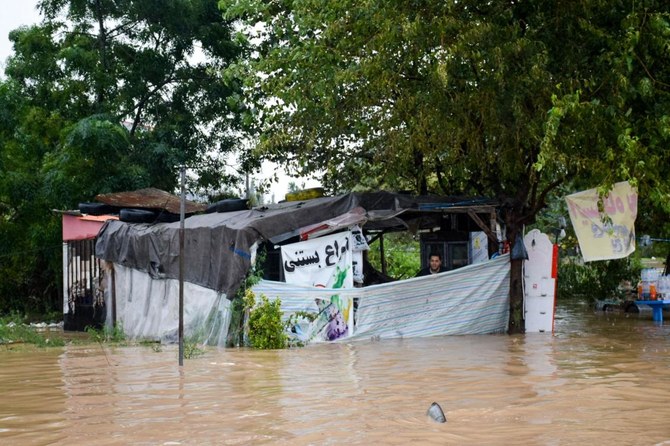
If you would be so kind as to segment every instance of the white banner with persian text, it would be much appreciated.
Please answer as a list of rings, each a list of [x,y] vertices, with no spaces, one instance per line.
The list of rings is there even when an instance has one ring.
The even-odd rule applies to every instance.
[[[294,285],[306,285],[320,288],[337,289],[348,289],[353,288],[353,261],[352,251],[353,245],[351,231],[339,233],[297,243],[286,245],[281,248],[283,269],[286,283]],[[329,296],[316,299],[319,311],[315,320],[311,323],[302,340],[308,342],[318,339],[330,341],[347,337],[352,335],[354,330],[353,317],[353,299],[349,297],[342,297],[338,294],[330,294]]]
[[[566,200],[571,221],[579,242],[580,249],[585,261],[591,261],[623,258],[635,251],[635,232],[634,225],[637,214],[637,191],[631,187],[628,182],[621,182],[615,184],[612,190],[604,197],[603,202],[602,213],[598,208],[598,194],[597,189],[591,189],[566,196]]]
[[[281,247],[282,265],[286,282],[291,284],[315,286],[325,288],[353,288],[352,259],[352,245],[350,232],[342,232]]]

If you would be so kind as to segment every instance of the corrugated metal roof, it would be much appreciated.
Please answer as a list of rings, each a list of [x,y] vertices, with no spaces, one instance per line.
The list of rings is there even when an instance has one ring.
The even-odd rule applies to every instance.
[[[100,194],[95,197],[98,202],[122,208],[139,208],[162,209],[175,214],[180,214],[180,198],[167,192],[154,188],[147,188],[133,191],[104,194]],[[207,205],[185,200],[185,213],[189,214],[203,211],[207,209]]]

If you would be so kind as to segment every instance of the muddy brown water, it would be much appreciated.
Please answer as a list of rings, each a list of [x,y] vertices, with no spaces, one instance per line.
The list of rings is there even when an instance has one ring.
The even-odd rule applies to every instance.
[[[670,326],[653,323],[650,314],[636,315],[595,312],[583,305],[562,306],[558,308],[555,334],[463,336],[315,345],[300,349],[262,352],[244,349],[208,349],[203,356],[186,360],[180,370],[176,346],[163,346],[160,352],[150,347],[123,347],[70,345],[62,348],[34,351],[0,349],[0,445],[245,445],[249,444],[332,445],[386,444],[483,445],[670,445]],[[440,403],[448,421],[442,424],[431,421],[425,414],[433,401]]]

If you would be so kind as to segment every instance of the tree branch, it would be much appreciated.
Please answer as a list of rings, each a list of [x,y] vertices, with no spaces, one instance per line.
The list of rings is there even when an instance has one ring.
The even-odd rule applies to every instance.
[[[135,110],[135,116],[133,120],[133,124],[130,131],[131,136],[133,136],[138,126],[141,121],[141,117],[143,109],[149,99],[162,89],[167,84],[175,80],[175,77],[170,76],[164,80],[164,81],[157,85],[141,98],[137,105],[132,109]],[[174,70],[173,70],[171,74],[174,74]]]
[[[645,71],[649,77],[653,82],[663,86],[665,87],[669,87],[670,89],[670,84],[667,84],[656,79],[655,78],[650,72],[645,64],[640,57],[636,52],[633,52],[638,61],[642,66]]]
[[[140,22],[136,20],[132,20],[121,24],[118,26],[108,31],[107,34],[109,37],[113,37],[120,33],[124,31],[128,28]]]
[[[565,181],[565,177],[562,177],[555,180],[551,183],[541,192],[539,197],[533,207],[529,210],[528,214],[521,216],[520,221],[524,222],[530,219],[538,213],[546,204],[546,198],[549,192],[550,192],[559,186]]]

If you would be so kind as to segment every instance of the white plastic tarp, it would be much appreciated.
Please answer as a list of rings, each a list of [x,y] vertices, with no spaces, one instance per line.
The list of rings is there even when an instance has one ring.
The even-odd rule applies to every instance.
[[[154,279],[149,274],[133,269],[114,264],[117,323],[122,327],[125,335],[131,339],[149,339],[173,342],[178,341],[179,307],[179,281],[172,279]],[[199,342],[221,346],[225,344],[231,317],[230,306],[231,302],[222,293],[188,282],[184,282],[184,338],[197,337]],[[112,292],[109,288],[106,292],[107,323],[112,324]]]

